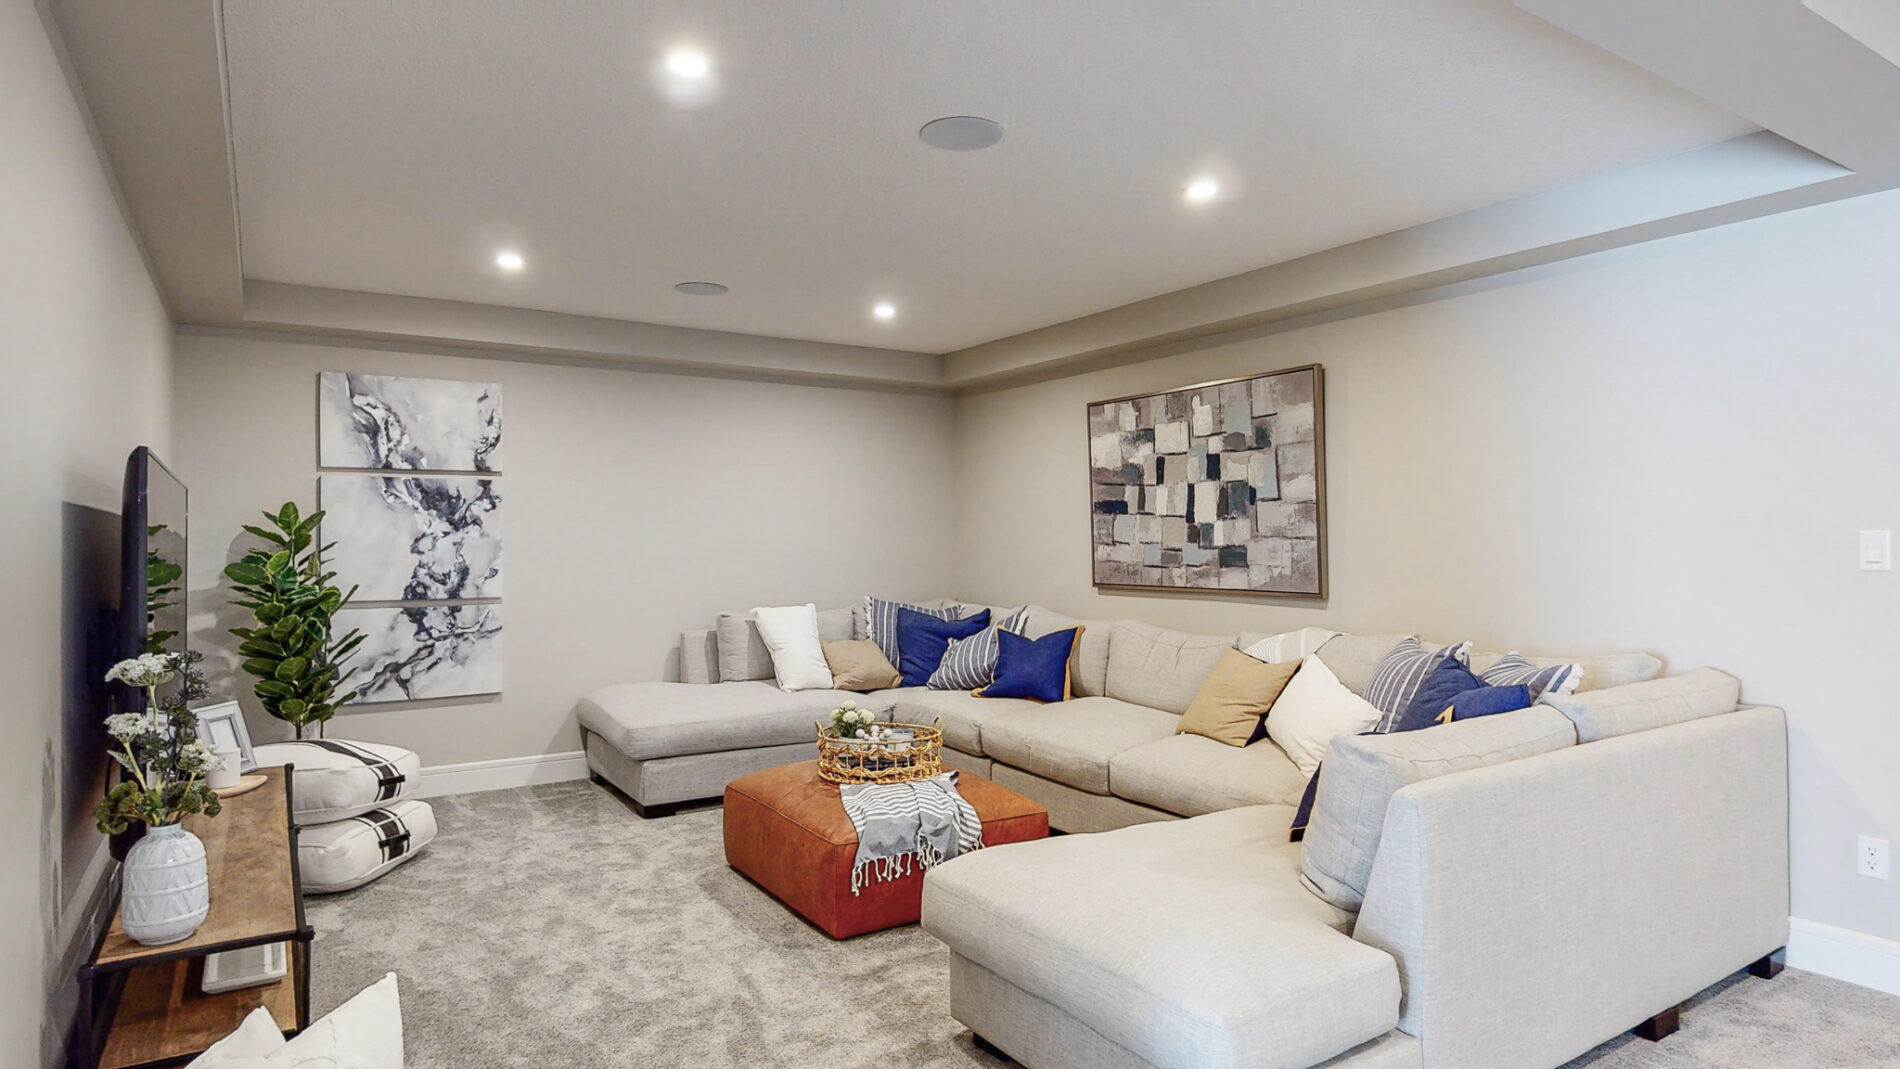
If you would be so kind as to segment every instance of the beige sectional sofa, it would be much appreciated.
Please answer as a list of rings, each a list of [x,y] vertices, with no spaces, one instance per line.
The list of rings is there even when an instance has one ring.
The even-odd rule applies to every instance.
[[[1270,739],[1237,748],[1174,729],[1220,652],[1265,636],[1182,634],[1131,621],[1078,621],[1032,606],[1028,635],[1084,624],[1074,664],[1075,700],[1052,705],[909,688],[863,694],[777,691],[767,657],[746,655],[743,616],[682,638],[682,683],[631,684],[591,694],[578,708],[590,767],[644,808],[716,796],[735,774],[811,756],[813,723],[847,698],[945,730],[946,762],[990,777],[1045,805],[1064,836],[981,851],[932,869],[925,883],[922,924],[952,950],[951,1012],[981,1037],[1028,1066],[1497,1069],[1557,1066],[1746,966],[1767,974],[1788,933],[1786,727],[1779,709],[1739,707],[1739,683],[1709,669],[1660,679],[1661,662],[1643,653],[1586,658],[1578,693],[1529,709],[1408,733],[1335,738],[1304,842],[1289,842],[1288,830],[1307,779]],[[1356,694],[1401,634],[1336,636],[1317,655]],[[832,633],[849,632],[849,610],[831,612]],[[1499,654],[1474,653],[1480,672]]]

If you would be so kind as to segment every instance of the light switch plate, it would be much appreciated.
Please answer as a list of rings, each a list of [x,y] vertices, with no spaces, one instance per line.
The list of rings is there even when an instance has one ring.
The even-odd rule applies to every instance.
[[[1891,546],[1891,532],[1887,530],[1862,530],[1860,534],[1860,569],[1865,570],[1892,570]]]

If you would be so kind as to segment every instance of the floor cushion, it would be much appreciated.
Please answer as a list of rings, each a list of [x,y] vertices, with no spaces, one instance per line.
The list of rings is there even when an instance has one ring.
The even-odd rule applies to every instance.
[[[829,712],[848,700],[886,714],[889,708],[865,695],[835,690],[784,691],[768,681],[744,681],[701,684],[654,682],[612,685],[585,696],[575,709],[581,725],[632,760],[644,760],[814,741],[817,722],[829,723]]]
[[[419,757],[410,750],[387,744],[326,739],[264,744],[254,748],[258,766],[294,765],[291,802],[299,824],[320,824],[347,818],[408,797],[413,791],[421,769]]]
[[[981,733],[985,754],[1014,767],[1090,793],[1111,795],[1110,762],[1116,755],[1140,745],[1174,736],[1178,715],[1106,697],[1092,697],[1038,706],[1010,716],[986,720]]]
[[[1398,1022],[1400,983],[1394,958],[1344,934],[1352,919],[1306,891],[1298,881],[1298,849],[1284,840],[1291,807],[1259,805],[1166,824],[1145,824],[1097,834],[1064,836],[970,855],[930,871],[924,882],[922,925],[959,955],[1057,1007],[1152,1065],[1242,1069],[1304,1069],[1384,1034]]]
[[[298,837],[298,861],[305,893],[333,893],[352,889],[374,880],[416,856],[436,835],[437,828],[432,808],[426,800],[408,799],[339,821],[301,827]]]
[[[1198,735],[1180,734],[1122,751],[1110,759],[1110,779],[1116,796],[1185,816],[1193,816],[1245,806],[1268,804],[1290,805],[1297,802],[1307,782],[1288,756],[1272,740],[1262,739],[1240,748]]]

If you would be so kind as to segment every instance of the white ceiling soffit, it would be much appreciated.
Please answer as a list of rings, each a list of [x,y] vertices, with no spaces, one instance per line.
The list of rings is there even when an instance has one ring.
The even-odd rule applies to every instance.
[[[1900,5],[1891,0],[1804,0],[1804,5],[1832,23],[1891,63],[1900,64]]]
[[[1055,5],[1000,1],[760,4],[735,0],[671,0],[618,4],[245,0],[224,9],[246,275],[252,280],[460,301],[883,348],[944,353],[1720,142],[1754,126],[1498,0],[1337,0],[1316,4],[1127,0]],[[648,88],[648,69],[676,41],[703,48],[724,87],[709,107],[677,109]],[[994,117],[1006,130],[1000,145],[967,154],[931,149],[916,134],[923,122],[952,113]],[[1220,179],[1222,199],[1197,207],[1183,204],[1182,187],[1203,172]],[[679,280],[718,280],[732,291],[712,300],[675,293]],[[507,275],[491,269],[495,249],[522,251],[527,268]],[[880,299],[898,306],[889,322],[867,314]]]

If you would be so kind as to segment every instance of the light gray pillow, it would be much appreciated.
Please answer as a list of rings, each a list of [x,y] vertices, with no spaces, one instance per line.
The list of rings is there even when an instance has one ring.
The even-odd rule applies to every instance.
[[[1234,648],[1235,635],[1200,635],[1152,627],[1137,621],[1118,621],[1110,632],[1106,693],[1109,697],[1182,715],[1225,651]]]
[[[1578,694],[1544,696],[1542,703],[1554,708],[1574,722],[1580,741],[1588,742],[1734,711],[1739,703],[1741,684],[1737,679],[1710,667],[1678,675]]]
[[[715,631],[720,681],[772,680],[776,678],[769,651],[762,640],[750,610],[743,612],[724,612],[717,617]],[[855,637],[856,621],[853,608],[820,610],[817,614],[820,642],[849,640]]]
[[[1535,707],[1407,732],[1345,736],[1335,739],[1320,769],[1315,802],[1302,841],[1302,879],[1312,891],[1338,908],[1357,911],[1363,901],[1392,794],[1411,783],[1468,769],[1497,764],[1576,745],[1578,733],[1570,720],[1554,709]]]

